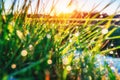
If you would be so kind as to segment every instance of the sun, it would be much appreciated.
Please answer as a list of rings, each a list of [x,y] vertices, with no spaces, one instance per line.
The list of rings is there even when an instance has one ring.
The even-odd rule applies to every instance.
[[[56,11],[58,15],[62,13],[65,14],[71,13],[75,10],[71,7],[61,6],[59,7],[58,8],[57,6]]]
[[[62,13],[63,14],[67,14],[72,13],[75,9],[75,7],[73,6],[68,6],[67,4],[63,3],[59,4],[55,7],[56,14],[58,15]]]

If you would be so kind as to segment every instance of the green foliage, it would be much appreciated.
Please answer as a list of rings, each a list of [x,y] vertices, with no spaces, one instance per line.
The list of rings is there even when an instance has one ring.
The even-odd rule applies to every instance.
[[[75,25],[71,24],[66,24],[66,22],[61,23],[63,24],[57,23],[52,23],[45,21],[40,22],[41,19],[36,20],[32,19],[26,17],[29,5],[26,5],[26,2],[24,2],[23,9],[20,13],[16,14],[13,13],[14,3],[10,9],[12,11],[6,14],[0,15],[0,79],[4,80],[8,80],[11,78],[19,80],[27,80],[25,79],[34,80],[43,80],[47,78],[49,78],[52,80],[75,80],[79,79],[84,80],[101,80],[105,74],[106,73],[101,71],[101,66],[103,71],[104,70],[108,70],[108,76],[105,76],[111,79],[115,79],[115,75],[114,74],[108,65],[105,66],[101,65],[98,67],[96,67],[96,57],[95,59],[96,54],[105,54],[111,51],[111,50],[115,50],[117,48],[111,48],[107,50],[103,50],[101,51],[103,44],[108,38],[113,31],[111,29],[108,33],[107,31],[110,26],[111,26],[110,21],[103,27],[99,27],[102,22],[104,22],[104,21],[94,24],[90,25],[91,21],[88,18],[84,24]],[[4,6],[1,10],[0,8],[0,14],[2,14],[4,10]],[[118,44],[117,49],[120,48]],[[113,34],[113,40],[115,36]],[[77,53],[74,51],[78,51]]]

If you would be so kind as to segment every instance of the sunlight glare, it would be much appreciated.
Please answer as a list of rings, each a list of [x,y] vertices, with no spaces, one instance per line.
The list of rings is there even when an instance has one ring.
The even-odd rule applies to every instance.
[[[55,10],[57,14],[58,15],[62,13],[63,14],[67,14],[72,13],[75,9],[75,5],[68,6],[68,2],[66,2],[60,1],[59,4],[56,5]],[[67,1],[68,0],[66,0],[66,1]]]
[[[74,8],[72,7],[60,6],[62,7],[56,7],[56,10],[58,15],[62,13],[64,14],[68,14],[73,12],[74,10]]]

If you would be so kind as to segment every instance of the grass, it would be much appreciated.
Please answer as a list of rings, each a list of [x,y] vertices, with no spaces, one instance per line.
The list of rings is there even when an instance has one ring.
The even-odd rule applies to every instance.
[[[96,61],[97,61],[95,57],[97,54],[105,55],[109,53],[109,52],[120,48],[120,44],[112,48],[109,47],[109,49],[105,48],[105,49],[102,48],[105,42],[110,39],[114,40],[115,39],[120,37],[119,35],[110,37],[111,35],[118,28],[114,27],[108,31],[111,25],[111,23],[112,15],[111,18],[104,26],[105,27],[99,27],[101,23],[105,21],[101,21],[95,24],[90,24],[91,22],[88,16],[84,24],[75,25],[71,24],[66,24],[66,21],[61,24],[57,22],[58,23],[50,23],[46,21],[42,21],[40,22],[38,21],[42,19],[35,20],[27,18],[27,14],[31,1],[27,6],[26,3],[27,0],[23,3],[22,10],[20,10],[18,14],[17,11],[14,15],[14,7],[15,3],[14,2],[7,14],[3,14],[4,10],[4,0],[2,3],[2,7],[0,10],[0,22],[0,79],[3,80],[57,80],[115,80],[119,79],[119,75],[111,70],[110,66],[108,64],[96,66]],[[112,3],[107,4],[105,8],[110,4]],[[46,18],[46,20],[48,19],[50,18]]]

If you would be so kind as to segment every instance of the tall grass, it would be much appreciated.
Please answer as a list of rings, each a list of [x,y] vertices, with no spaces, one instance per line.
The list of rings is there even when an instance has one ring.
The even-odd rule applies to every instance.
[[[27,18],[28,11],[31,5],[31,0],[24,0],[24,3],[18,11],[15,11],[15,5],[17,4],[17,0],[13,0],[13,2],[11,8],[6,12],[4,6],[5,2],[2,0],[1,5],[2,3],[2,7],[0,9],[0,63],[0,79],[3,80],[45,80],[98,80],[115,80],[118,78],[116,72],[113,72],[108,64],[105,61],[105,65],[103,65],[97,62],[96,55],[100,54],[101,55],[105,55],[109,53],[109,52],[120,48],[120,46],[115,47],[107,49],[102,49],[102,48],[107,40],[116,38],[115,36],[111,37],[109,36],[118,28],[116,27],[112,28],[109,32],[108,30],[111,25],[111,20],[108,20],[108,21],[105,25],[100,27],[100,24],[107,20],[108,18],[112,19],[113,16],[108,17],[104,20],[92,25],[90,20],[89,15],[86,18],[86,20],[84,24],[75,25],[64,22],[62,22],[62,24],[58,22],[48,22],[49,18],[44,18],[47,20],[41,21],[42,19],[40,18],[35,20],[30,18]],[[38,4],[36,6],[35,13],[33,14],[36,14],[39,8],[40,3],[39,0],[38,0]],[[101,11],[108,7],[109,5],[113,3],[114,2],[111,2],[107,4],[106,5]],[[54,4],[51,11],[51,13],[54,9]],[[120,36],[117,36],[118,39]],[[91,14],[92,10],[91,12],[88,14]],[[94,15],[97,16],[98,14]],[[99,64],[98,66],[96,65]]]

